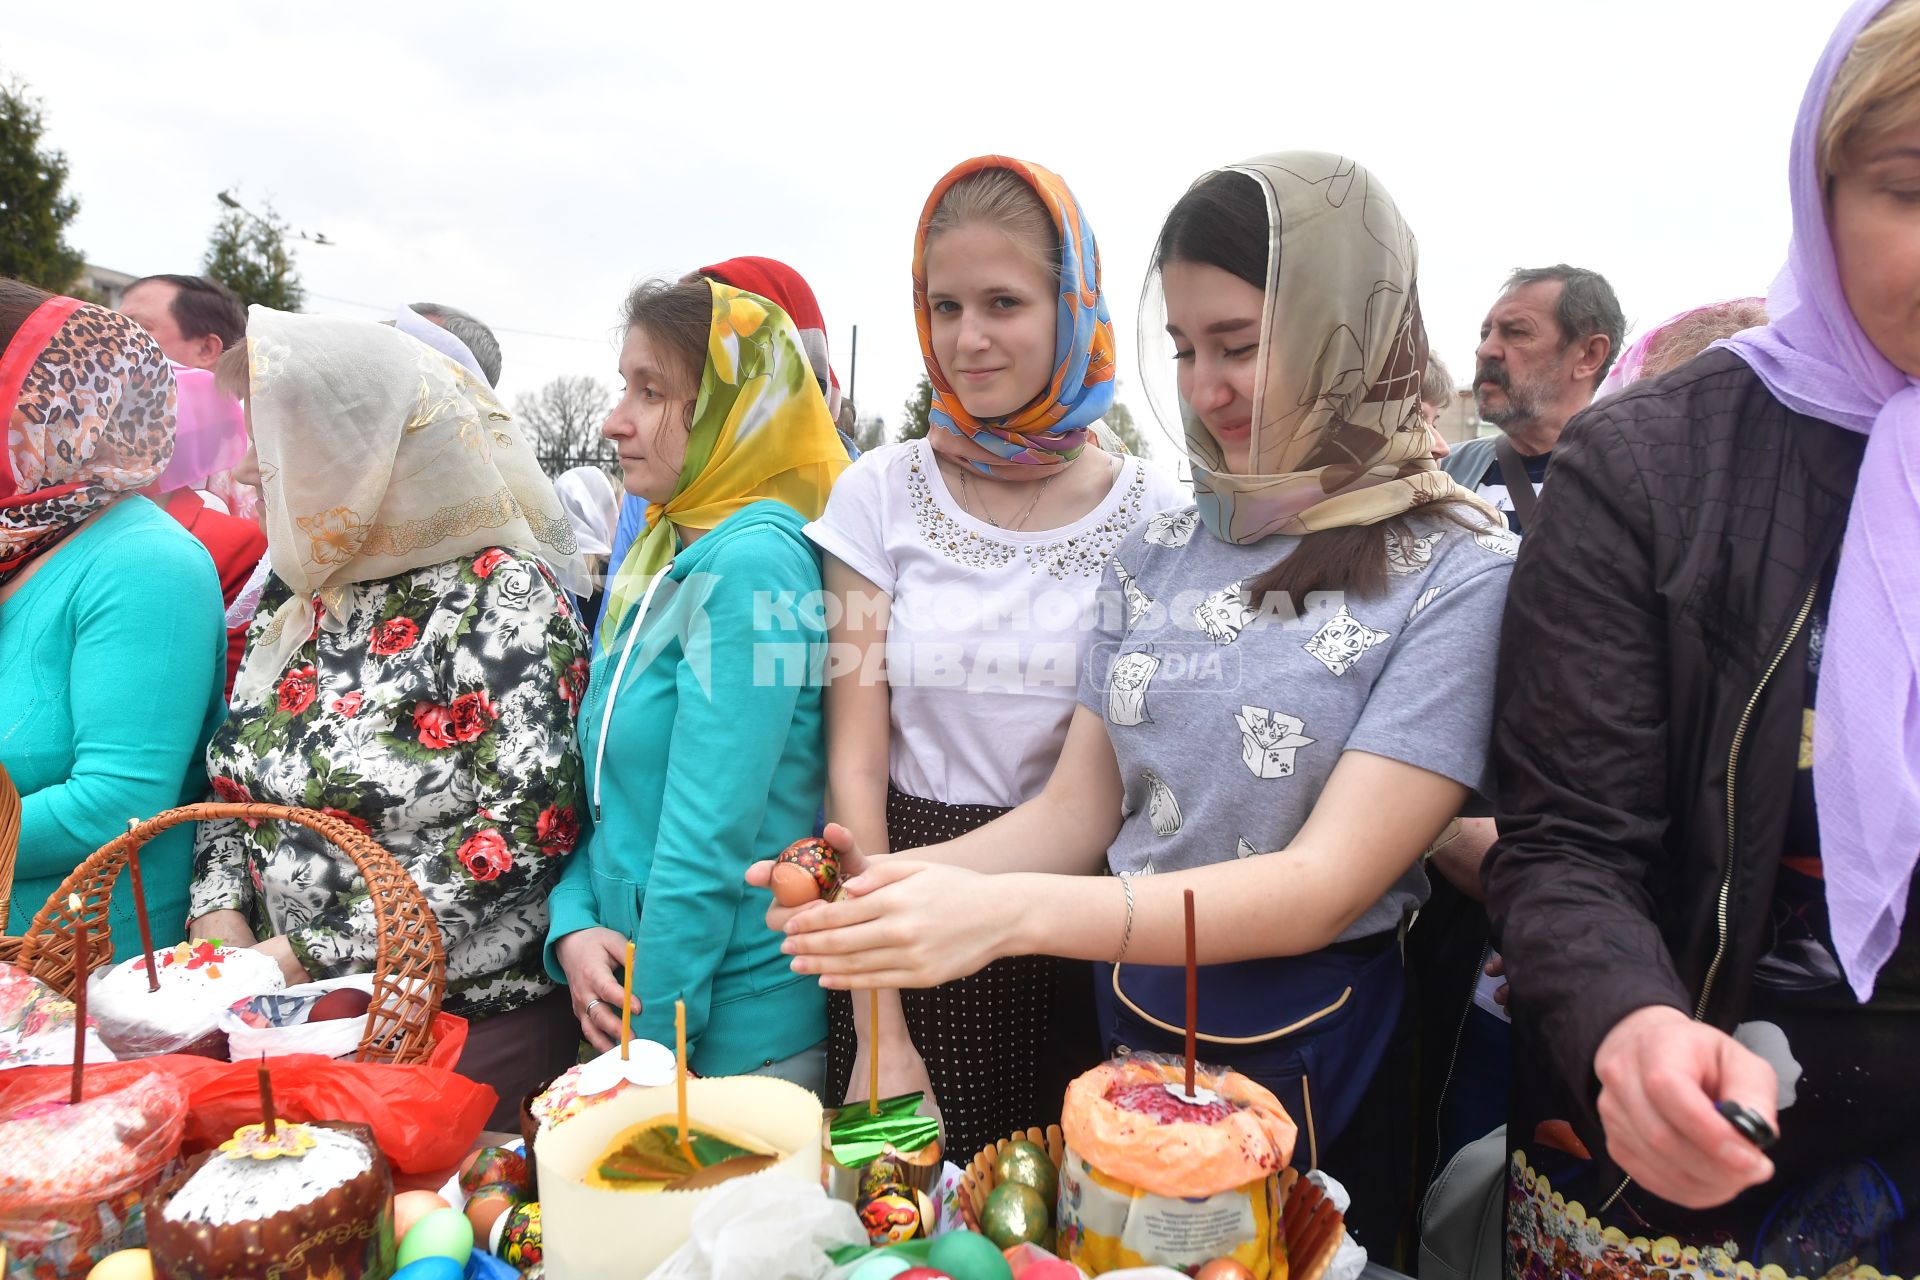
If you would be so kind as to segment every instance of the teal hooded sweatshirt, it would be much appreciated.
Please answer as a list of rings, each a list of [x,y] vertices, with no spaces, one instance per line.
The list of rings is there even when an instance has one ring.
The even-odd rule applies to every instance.
[[[816,979],[794,974],[765,918],[772,895],[744,884],[746,867],[813,832],[824,792],[825,756],[821,693],[825,634],[819,608],[820,566],[799,514],[774,500],[744,507],[678,553],[644,613],[637,607],[594,660],[578,723],[593,825],[551,896],[546,969],[564,983],[554,944],[567,933],[607,926],[636,943],[634,1035],[672,1046],[675,1000],[685,1000],[690,1067],[701,1075],[743,1074],[809,1048],[825,1037],[825,996]]]

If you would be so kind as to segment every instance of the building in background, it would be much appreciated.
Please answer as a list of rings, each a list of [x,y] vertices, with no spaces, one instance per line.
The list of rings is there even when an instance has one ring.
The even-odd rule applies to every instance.
[[[110,309],[117,309],[127,286],[139,277],[91,263],[85,263],[76,287],[93,300]]]
[[[1444,439],[1450,444],[1459,444],[1486,434],[1494,434],[1498,429],[1480,419],[1472,391],[1456,389],[1452,403],[1442,409],[1436,420],[1436,425]]]

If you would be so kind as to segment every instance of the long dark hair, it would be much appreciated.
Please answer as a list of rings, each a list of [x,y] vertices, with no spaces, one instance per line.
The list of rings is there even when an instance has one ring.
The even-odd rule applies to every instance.
[[[12,278],[0,277],[0,350],[10,344],[28,318],[53,295],[34,286]]]
[[[1267,203],[1258,181],[1247,174],[1225,169],[1200,181],[1176,203],[1163,225],[1154,250],[1153,267],[1158,272],[1174,261],[1215,267],[1263,291],[1267,288],[1269,228]],[[1379,525],[1346,526],[1307,533],[1287,556],[1246,585],[1246,594],[1263,607],[1274,593],[1286,596],[1293,611],[1302,611],[1308,593],[1341,589],[1363,597],[1381,594],[1391,581],[1385,532],[1410,535],[1405,519],[1397,517]],[[1474,509],[1461,502],[1450,500],[1424,505],[1420,510],[1472,530],[1485,528]]]

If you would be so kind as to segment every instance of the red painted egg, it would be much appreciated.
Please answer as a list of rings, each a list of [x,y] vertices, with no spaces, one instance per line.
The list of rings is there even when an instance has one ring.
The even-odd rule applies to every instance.
[[[948,1274],[930,1267],[919,1266],[900,1272],[894,1280],[953,1280]]]
[[[1203,1265],[1195,1275],[1195,1280],[1254,1280],[1254,1274],[1247,1266],[1232,1258],[1217,1258]]]
[[[319,998],[309,1012],[308,1021],[315,1022],[361,1018],[366,1015],[371,1005],[371,996],[367,992],[351,988],[346,988],[331,992]]]

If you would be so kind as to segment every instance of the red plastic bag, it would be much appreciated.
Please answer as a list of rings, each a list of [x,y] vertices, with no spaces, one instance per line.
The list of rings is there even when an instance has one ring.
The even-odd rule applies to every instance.
[[[469,1152],[497,1102],[495,1090],[452,1071],[466,1040],[467,1022],[455,1015],[439,1014],[434,1023],[435,1046],[427,1064],[411,1066],[359,1063],[307,1054],[277,1056],[269,1061],[276,1112],[289,1121],[330,1120],[366,1124],[391,1165],[404,1172],[432,1172],[453,1167]],[[142,1075],[159,1071],[178,1082],[188,1093],[189,1105],[183,1149],[189,1155],[231,1138],[236,1127],[260,1120],[258,1063],[227,1063],[190,1055],[167,1056],[91,1066],[86,1069],[87,1093],[122,1087]],[[70,1079],[69,1067],[39,1067],[0,1072],[0,1117],[37,1098],[49,1081]]]
[[[27,1068],[8,1075],[39,1074],[43,1080],[35,1096],[19,1095],[12,1106],[0,1106],[0,1252],[9,1254],[8,1276],[83,1276],[107,1254],[145,1244],[144,1196],[170,1169],[181,1144],[188,1100],[186,1090],[166,1073],[127,1062],[112,1087],[88,1074],[93,1086],[79,1105],[67,1107],[70,1067]]]

